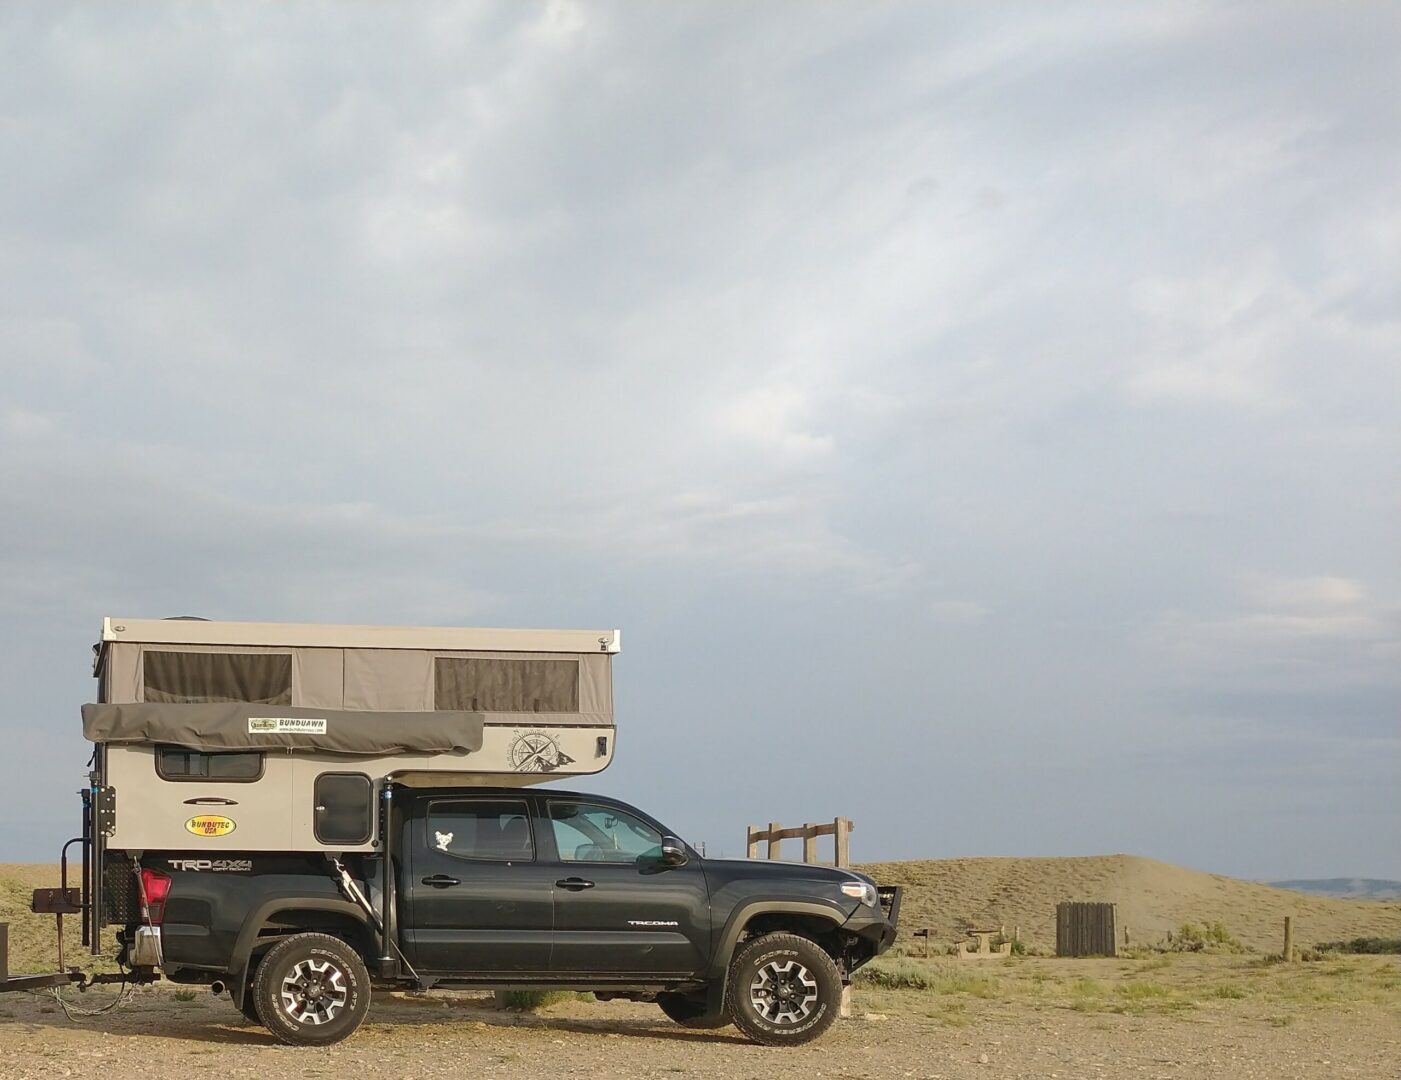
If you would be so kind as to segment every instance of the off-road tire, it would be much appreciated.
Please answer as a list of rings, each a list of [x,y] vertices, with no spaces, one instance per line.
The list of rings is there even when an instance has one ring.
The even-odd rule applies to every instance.
[[[368,1011],[370,996],[369,976],[361,957],[345,942],[325,934],[305,933],[282,939],[267,952],[259,964],[253,981],[252,998],[260,1021],[279,1041],[293,1045],[327,1045],[344,1039],[358,1028]],[[320,1021],[300,1020],[287,1004],[286,995],[296,993],[292,986],[298,981],[331,986],[332,991],[317,1007],[307,1006],[300,1011],[309,1017],[320,1016]]]
[[[727,1011],[737,1027],[753,1041],[766,1045],[796,1045],[812,1041],[828,1029],[839,1013],[843,984],[840,972],[829,954],[811,940],[788,932],[762,935],[744,944],[732,958],[727,977]],[[762,990],[776,979],[785,990],[790,983],[798,988],[791,996],[791,1009],[776,1018],[755,1005],[755,989]],[[772,1013],[781,1008],[771,997],[765,1007]]]
[[[707,1014],[707,1002],[705,994],[687,994],[676,992],[664,992],[657,995],[656,1002],[668,1018],[686,1028],[709,1030],[721,1028],[731,1023],[729,1015],[723,1010],[718,1014]]]

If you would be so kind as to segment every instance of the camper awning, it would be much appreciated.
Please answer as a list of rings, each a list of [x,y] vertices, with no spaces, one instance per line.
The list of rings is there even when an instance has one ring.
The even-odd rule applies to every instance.
[[[482,749],[484,714],[458,711],[356,711],[239,703],[183,704],[149,703],[82,705],[84,735],[91,742],[169,745],[198,750],[311,750],[356,755],[469,752]]]

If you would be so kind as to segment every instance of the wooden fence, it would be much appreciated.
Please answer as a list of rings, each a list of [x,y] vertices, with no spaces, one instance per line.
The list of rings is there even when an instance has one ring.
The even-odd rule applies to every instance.
[[[850,848],[849,837],[854,828],[852,821],[844,817],[837,817],[833,821],[819,824],[809,824],[785,829],[775,822],[771,822],[766,830],[750,824],[747,831],[747,854],[749,858],[758,858],[759,843],[767,842],[766,858],[779,859],[781,841],[785,839],[803,839],[803,860],[806,864],[819,862],[817,855],[817,838],[824,836],[834,836],[834,866],[841,867],[850,867]]]
[[[1116,956],[1115,905],[1111,903],[1085,902],[1062,902],[1056,908],[1057,940],[1056,953],[1061,957]]]

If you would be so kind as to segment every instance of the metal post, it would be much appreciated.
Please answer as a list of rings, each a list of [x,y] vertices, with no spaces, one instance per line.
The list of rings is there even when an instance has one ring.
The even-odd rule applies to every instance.
[[[395,966],[392,951],[393,936],[397,931],[392,893],[391,846],[391,830],[390,826],[392,790],[392,780],[386,776],[382,782],[378,824],[380,837],[381,881],[381,920],[380,966],[382,975]]]
[[[93,935],[91,931],[91,902],[92,892],[91,877],[92,871],[91,848],[91,793],[86,789],[80,792],[82,800],[81,834],[82,840],[82,925],[81,944],[86,947],[92,944]]]

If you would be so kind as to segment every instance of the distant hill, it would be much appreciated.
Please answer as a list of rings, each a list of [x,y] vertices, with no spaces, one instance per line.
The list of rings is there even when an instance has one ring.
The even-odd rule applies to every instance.
[[[1401,899],[1401,881],[1364,878],[1330,878],[1281,881],[1270,882],[1274,887],[1302,892],[1312,895],[1345,899],[1374,899],[1378,900]]]
[[[916,928],[931,927],[938,942],[951,942],[965,925],[1019,927],[1027,944],[1053,948],[1055,904],[1062,901],[1081,900],[1115,902],[1120,942],[1127,926],[1131,943],[1153,944],[1184,924],[1222,922],[1241,943],[1261,952],[1277,951],[1281,947],[1283,916],[1294,916],[1296,940],[1301,946],[1362,936],[1401,937],[1401,903],[1376,900],[1347,900],[1313,895],[1184,868],[1134,855],[1054,858],[976,858],[867,864],[859,867],[881,883],[906,885],[901,916],[902,938]]]

